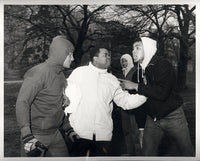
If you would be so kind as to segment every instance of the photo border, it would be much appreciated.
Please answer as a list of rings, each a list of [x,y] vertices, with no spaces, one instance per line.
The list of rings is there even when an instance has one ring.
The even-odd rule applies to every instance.
[[[107,161],[126,160],[126,161],[130,160],[145,161],[143,160],[154,161],[158,161],[156,160],[163,161],[185,161],[200,161],[200,122],[200,108],[198,107],[200,104],[200,76],[199,78],[200,72],[200,48],[198,44],[200,44],[200,4],[199,0],[172,0],[174,1],[169,0],[165,1],[157,0],[143,0],[142,3],[137,0],[101,0],[101,2],[95,2],[92,0],[56,0],[55,4],[55,0],[33,0],[18,0],[0,0],[0,57],[0,82],[1,80],[0,89],[1,89],[0,94],[0,106],[1,104],[0,113],[0,160],[15,160],[19,161],[28,159],[26,158],[16,157],[4,157],[4,5],[52,5],[56,4],[61,5],[70,4],[105,4],[116,5],[114,4],[122,5],[153,4],[191,4],[196,5],[196,35],[196,69],[195,67],[196,73],[196,82],[195,80],[196,88],[196,99],[195,97],[196,105],[195,109],[196,117],[196,122],[195,126],[196,134],[195,138],[196,142],[196,156],[194,157],[137,157],[71,157],[59,158],[55,157],[49,158],[28,158],[30,160],[49,160],[51,159],[56,160],[75,161],[73,160],[99,161],[103,160]]]

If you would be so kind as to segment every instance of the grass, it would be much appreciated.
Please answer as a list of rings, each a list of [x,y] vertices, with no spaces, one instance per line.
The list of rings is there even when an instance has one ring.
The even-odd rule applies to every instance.
[[[20,133],[19,128],[16,121],[15,108],[16,99],[21,85],[20,83],[14,83],[10,84],[4,84],[4,157],[19,157],[20,155]],[[193,145],[195,145],[195,89],[193,86],[189,86],[188,89],[185,90],[181,92],[181,96],[183,97],[185,106],[184,109],[186,117],[188,121],[191,137]],[[120,138],[115,138],[116,142],[114,145],[117,146],[112,148],[116,149],[116,151],[120,153],[120,150],[116,148],[121,144],[119,143],[121,139],[121,134],[120,136],[119,134]],[[161,155],[170,155],[172,156],[177,154],[173,152],[170,154],[171,153],[166,154],[164,150],[168,147],[164,143],[163,150],[161,151]]]
[[[14,84],[5,84],[4,87],[4,156],[7,157],[16,157],[20,156],[20,133],[19,128],[16,121],[15,108],[16,99],[18,94],[19,88],[20,90],[21,85],[20,83],[16,83]]]

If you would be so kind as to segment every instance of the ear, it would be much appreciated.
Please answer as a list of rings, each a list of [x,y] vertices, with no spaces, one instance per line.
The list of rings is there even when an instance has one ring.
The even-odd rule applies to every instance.
[[[96,62],[97,60],[97,56],[94,56],[93,58],[93,62]]]

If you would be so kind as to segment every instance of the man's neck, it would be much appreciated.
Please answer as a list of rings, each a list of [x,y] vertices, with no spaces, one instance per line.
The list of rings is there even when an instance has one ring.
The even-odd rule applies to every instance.
[[[95,64],[91,62],[90,63],[89,65],[93,67],[91,68],[93,68],[98,71],[103,73],[108,71],[106,70],[108,69],[103,69],[99,67]]]
[[[100,66],[96,63],[95,62],[91,62],[92,64],[92,65],[101,70],[107,70],[107,68],[104,68]]]

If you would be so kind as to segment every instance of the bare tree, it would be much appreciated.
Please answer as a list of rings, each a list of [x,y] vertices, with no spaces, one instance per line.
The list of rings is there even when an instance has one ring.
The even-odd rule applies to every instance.
[[[158,50],[160,55],[164,55],[165,51],[165,44],[166,40],[174,38],[178,39],[180,43],[180,49],[178,67],[178,85],[180,90],[186,87],[186,81],[187,63],[190,58],[188,55],[189,47],[193,45],[195,41],[195,13],[194,15],[195,6],[183,5],[137,5],[133,6],[118,6],[121,10],[116,11],[120,13],[126,15],[131,13],[132,16],[129,16],[129,21],[126,21],[127,24],[132,24],[133,28],[138,32],[142,34],[146,32],[151,36],[158,40]]]
[[[38,6],[27,5],[23,6],[10,6],[11,10],[5,10],[5,14],[24,23],[28,24],[26,29],[24,33],[25,40],[23,45],[29,47],[35,45],[34,48],[40,51],[43,50],[43,55],[46,55],[48,50],[48,46],[51,40],[55,35],[62,34],[66,35],[68,37],[75,47],[74,55],[75,59],[76,66],[80,65],[81,59],[85,51],[87,51],[91,47],[90,45],[84,46],[84,43],[88,40],[92,40],[92,38],[95,34],[99,34],[95,29],[92,33],[88,31],[91,25],[94,21],[98,21],[98,15],[107,7],[104,5],[94,5],[90,6],[86,5],[67,5],[63,6],[59,5],[54,6],[46,5]],[[15,8],[20,8],[19,12],[11,12]]]
[[[168,9],[174,13],[176,14],[180,32],[176,33],[173,34],[173,36],[178,38],[180,42],[180,49],[178,67],[178,83],[179,89],[183,89],[186,88],[186,82],[187,64],[188,60],[190,60],[191,59],[189,55],[188,56],[189,50],[189,49],[195,42],[195,16],[194,11],[196,7],[195,6],[183,5],[176,5],[172,6],[168,6]]]

